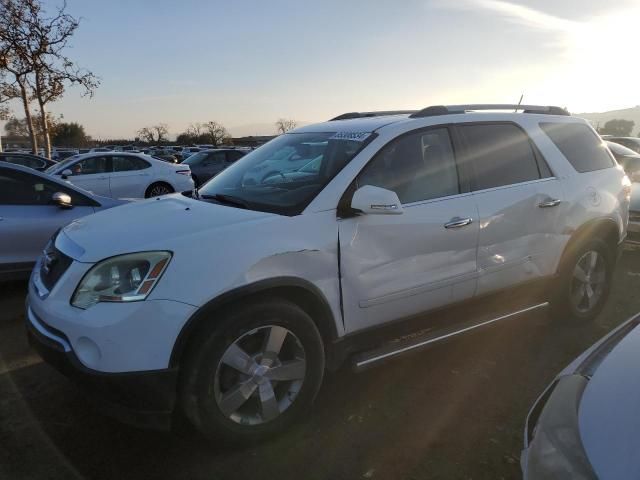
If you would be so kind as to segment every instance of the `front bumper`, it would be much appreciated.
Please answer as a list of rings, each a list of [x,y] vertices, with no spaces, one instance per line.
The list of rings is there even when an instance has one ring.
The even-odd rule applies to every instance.
[[[171,426],[171,421],[176,402],[177,382],[178,373],[177,368],[147,371],[120,373],[107,373],[95,371],[84,366],[75,354],[68,340],[63,333],[52,328],[35,315],[27,301],[26,310],[27,335],[30,344],[44,360],[83,388],[101,411],[123,422],[137,426],[162,430],[168,430]]]

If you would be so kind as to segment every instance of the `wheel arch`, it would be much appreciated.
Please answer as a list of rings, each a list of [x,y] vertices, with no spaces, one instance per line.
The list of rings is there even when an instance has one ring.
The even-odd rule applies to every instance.
[[[571,254],[587,241],[594,238],[599,238],[612,248],[612,254],[615,255],[615,249],[621,240],[619,231],[619,227],[615,220],[608,218],[599,218],[587,222],[579,227],[571,236],[561,255],[557,268],[557,273],[560,273],[566,259],[570,258]]]
[[[164,179],[155,179],[151,181],[150,181],[148,185],[146,187],[144,191],[145,198],[150,189],[152,187],[155,185],[160,184],[166,185],[171,188],[174,193],[176,190],[174,186],[168,181]]]
[[[280,298],[292,302],[308,313],[320,332],[325,348],[339,337],[335,320],[330,306],[324,294],[314,285],[306,280],[295,277],[278,277],[263,280],[228,291],[211,300],[201,307],[190,317],[182,328],[177,338],[172,351],[169,363],[170,368],[177,367],[188,350],[191,342],[197,336],[197,332],[211,321],[216,321],[210,317],[238,304],[269,298]]]

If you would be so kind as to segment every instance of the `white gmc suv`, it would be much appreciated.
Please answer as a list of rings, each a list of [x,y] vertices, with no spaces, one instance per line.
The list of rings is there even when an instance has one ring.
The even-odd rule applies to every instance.
[[[497,105],[432,106],[420,111],[352,113],[284,134],[244,157],[191,195],[175,194],[130,204],[79,219],[53,237],[32,273],[26,310],[29,340],[45,359],[84,385],[113,414],[126,421],[167,429],[174,411],[182,412],[206,436],[242,443],[268,438],[304,414],[318,392],[325,372],[348,360],[357,370],[500,321],[525,321],[528,312],[550,306],[558,319],[579,323],[593,319],[605,303],[619,246],[626,236],[630,182],[589,124],[556,107]],[[322,145],[321,156],[298,169],[274,160],[309,147]],[[262,164],[271,165],[264,177],[256,176]]]

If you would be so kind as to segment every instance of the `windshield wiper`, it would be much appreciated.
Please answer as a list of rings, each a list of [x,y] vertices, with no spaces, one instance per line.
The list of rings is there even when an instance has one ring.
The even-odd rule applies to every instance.
[[[244,200],[240,198],[228,195],[218,193],[213,195],[199,195],[199,199],[200,198],[207,200],[214,200],[222,204],[225,204],[235,206],[246,209],[251,209],[250,204]]]

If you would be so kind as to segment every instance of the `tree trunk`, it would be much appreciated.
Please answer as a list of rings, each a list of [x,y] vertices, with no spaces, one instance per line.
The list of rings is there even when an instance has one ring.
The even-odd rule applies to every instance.
[[[40,114],[40,120],[42,128],[44,145],[45,151],[45,156],[51,160],[51,147],[50,132],[46,109],[46,105],[39,100]]]
[[[23,80],[17,80],[20,88],[21,96],[30,138],[32,147],[32,153],[36,155],[38,154],[38,149],[37,138],[33,123],[33,119],[30,110],[29,106],[29,102],[27,90]]]

